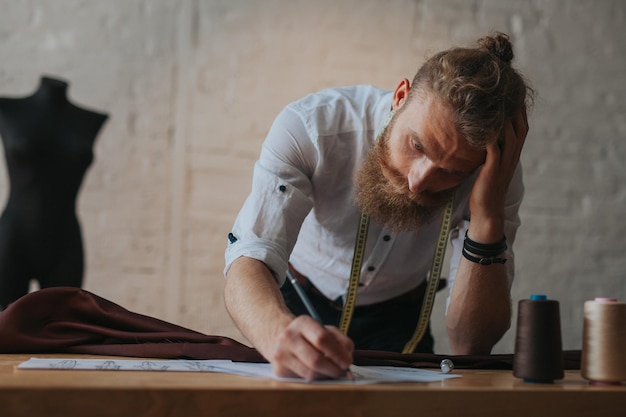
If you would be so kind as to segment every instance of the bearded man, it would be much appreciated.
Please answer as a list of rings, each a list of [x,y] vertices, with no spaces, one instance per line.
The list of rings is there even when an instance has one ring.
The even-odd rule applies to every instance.
[[[350,365],[354,349],[401,351],[415,332],[435,249],[441,233],[451,244],[446,323],[452,354],[487,354],[510,326],[511,312],[510,290],[514,272],[512,245],[520,222],[518,212],[523,196],[522,172],[519,160],[528,129],[526,110],[532,99],[532,90],[511,64],[513,48],[507,35],[497,33],[480,39],[474,48],[452,48],[432,56],[418,71],[412,82],[403,78],[393,92],[365,85],[323,90],[290,104],[275,118],[255,167],[252,189],[233,226],[226,251],[225,305],[238,328],[273,366],[275,374],[313,379],[342,377]],[[415,349],[419,352],[433,352],[433,342],[429,327]],[[345,304],[355,303],[347,330],[338,329]],[[356,268],[356,300],[344,301]],[[308,314],[312,305],[319,315],[315,320]],[[304,289],[308,310],[297,290]],[[291,273],[298,288],[285,278]]]

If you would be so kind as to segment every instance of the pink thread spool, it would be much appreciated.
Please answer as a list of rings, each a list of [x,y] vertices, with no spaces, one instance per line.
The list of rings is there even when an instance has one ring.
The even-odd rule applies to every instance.
[[[603,385],[621,384],[626,378],[626,303],[619,302],[614,298],[603,297],[584,302],[583,343],[581,365],[581,375],[592,384]]]

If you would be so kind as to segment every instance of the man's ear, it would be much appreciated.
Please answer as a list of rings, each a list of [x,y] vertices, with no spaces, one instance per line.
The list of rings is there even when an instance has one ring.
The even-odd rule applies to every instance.
[[[411,87],[408,79],[404,78],[399,83],[394,92],[392,103],[392,108],[395,112],[404,105],[408,99],[409,92]]]

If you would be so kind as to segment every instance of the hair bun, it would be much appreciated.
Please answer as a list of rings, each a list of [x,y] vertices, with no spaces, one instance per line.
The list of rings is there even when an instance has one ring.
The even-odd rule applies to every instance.
[[[505,63],[510,63],[514,56],[512,46],[508,35],[500,32],[497,32],[492,35],[480,38],[477,42],[480,47],[485,49]]]

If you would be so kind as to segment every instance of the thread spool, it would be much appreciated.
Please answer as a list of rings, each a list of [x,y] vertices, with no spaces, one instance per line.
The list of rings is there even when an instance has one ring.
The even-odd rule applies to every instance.
[[[557,300],[548,300],[546,295],[531,295],[530,299],[519,301],[513,372],[515,377],[521,378],[530,383],[551,383],[564,377],[559,304]]]
[[[583,343],[581,363],[581,375],[592,384],[619,384],[626,379],[626,303],[618,301],[614,298],[597,298],[592,301],[585,301],[584,306]]]

